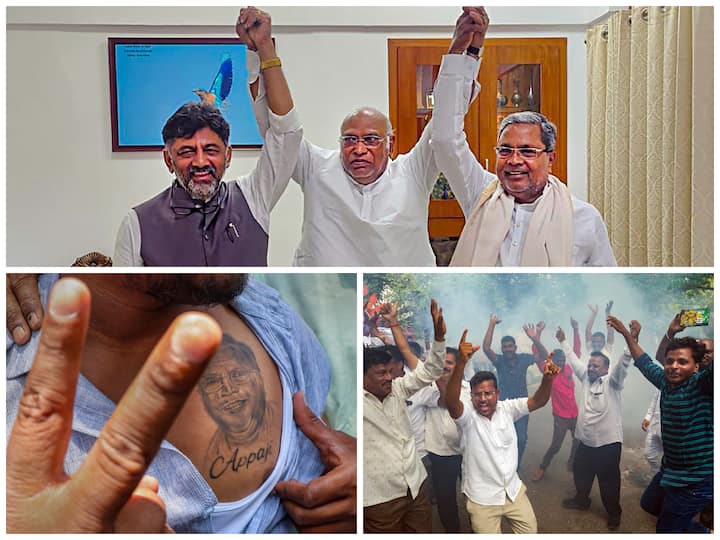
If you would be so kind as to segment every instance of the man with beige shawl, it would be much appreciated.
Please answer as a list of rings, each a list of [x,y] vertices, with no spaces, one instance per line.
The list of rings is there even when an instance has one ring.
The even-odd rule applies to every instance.
[[[462,207],[467,220],[451,262],[453,266],[616,266],[605,225],[598,211],[591,205],[574,197],[564,183],[550,174],[551,166],[556,157],[555,147],[557,136],[556,127],[543,115],[535,112],[522,112],[511,114],[502,121],[498,135],[496,168],[497,176],[483,169],[470,150],[463,129],[464,117],[469,102],[476,97],[479,87],[473,76],[482,57],[481,48],[478,61],[470,55],[458,54],[456,47],[444,56],[434,92],[435,103],[432,145],[438,167],[443,172]],[[463,8],[467,10],[476,10],[486,16],[483,8]],[[469,35],[467,45],[473,52],[472,39]]]

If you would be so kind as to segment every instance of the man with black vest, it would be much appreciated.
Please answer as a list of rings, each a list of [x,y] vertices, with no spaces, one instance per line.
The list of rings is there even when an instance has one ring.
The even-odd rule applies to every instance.
[[[255,8],[241,9],[235,28],[242,42],[258,54],[270,112],[270,124],[258,162],[254,170],[232,182],[223,182],[222,178],[231,160],[232,149],[229,143],[229,126],[218,109],[206,103],[187,103],[173,114],[163,128],[163,157],[168,170],[176,176],[172,185],[160,194],[132,209],[121,224],[116,243],[114,261],[118,266],[266,266],[270,212],[284,191],[295,166],[302,137],[302,128],[272,40],[270,15]]]

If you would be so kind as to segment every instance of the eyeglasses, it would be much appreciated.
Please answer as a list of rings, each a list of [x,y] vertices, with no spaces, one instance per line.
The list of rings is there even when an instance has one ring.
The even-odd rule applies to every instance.
[[[496,391],[487,391],[485,392],[481,391],[479,392],[475,392],[471,393],[471,397],[474,398],[489,398],[495,395]]]
[[[378,146],[387,139],[387,136],[371,135],[360,136],[350,135],[340,136],[339,142],[341,142],[342,146],[347,148],[356,146],[361,141],[366,148],[374,148]]]
[[[505,146],[499,146],[495,148],[495,150],[498,157],[508,159],[516,152],[520,155],[521,158],[528,160],[533,160],[539,157],[539,155],[550,150],[539,148],[527,147],[517,148]]]
[[[223,388],[235,390],[243,386],[247,386],[251,381],[251,377],[254,371],[248,370],[235,369],[226,374],[212,374],[208,376],[200,383],[203,391],[207,394],[215,394],[221,392]]]
[[[183,187],[176,181],[171,188],[171,198],[170,205],[171,209],[176,215],[183,216],[187,216],[193,213],[206,214],[204,215],[212,214],[217,211],[224,202],[227,195],[227,185],[223,182],[219,182],[216,194],[210,201],[203,203],[191,199]]]

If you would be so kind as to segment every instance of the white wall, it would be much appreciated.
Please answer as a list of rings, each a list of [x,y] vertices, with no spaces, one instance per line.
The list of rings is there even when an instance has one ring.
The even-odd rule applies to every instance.
[[[13,266],[69,265],[77,256],[93,250],[112,255],[117,226],[128,209],[166,188],[171,179],[157,153],[112,153],[110,138],[107,37],[231,36],[237,12],[236,8],[43,8],[7,8],[7,264]],[[359,8],[268,7],[273,17],[278,50],[309,140],[329,148],[336,144],[340,121],[350,109],[363,103],[388,110],[387,38],[449,37],[459,10],[455,7]],[[488,8],[492,23],[489,37],[568,37],[568,182],[572,191],[583,200],[586,194],[585,142],[585,65],[584,30],[588,23],[608,12],[608,8]],[[299,239],[302,216],[302,195],[293,183],[272,213],[269,258],[270,265],[289,265]],[[258,151],[235,151],[228,178],[245,172],[253,167]]]

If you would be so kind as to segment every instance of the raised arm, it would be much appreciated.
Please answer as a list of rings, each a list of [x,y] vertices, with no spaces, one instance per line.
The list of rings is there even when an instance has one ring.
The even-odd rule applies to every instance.
[[[634,360],[636,360],[641,357],[644,353],[643,349],[640,346],[638,340],[641,327],[640,323],[634,319],[630,324],[630,329],[626,328],[624,324],[620,320],[613,316],[609,316],[607,319],[608,325],[613,328],[624,337],[631,355]]]
[[[240,186],[254,217],[268,234],[270,227],[270,214],[284,192],[296,168],[303,138],[302,126],[297,113],[294,109],[292,97],[271,37],[272,29],[270,15],[256,8],[249,7],[241,10],[235,27],[240,40],[259,55],[261,74],[265,90],[261,101],[267,101],[254,107],[260,132],[265,140],[256,167],[251,173],[240,180]]]
[[[271,35],[272,31],[270,15],[254,7],[249,7],[241,9],[236,25],[236,31],[241,41],[247,45],[249,49],[256,51],[259,57],[261,73],[266,87],[268,106],[273,113],[279,116],[284,116],[293,109],[293,102],[288,85],[279,61]]]
[[[494,180],[495,176],[487,172],[478,162],[469,147],[464,130],[464,119],[471,102],[476,96],[479,90],[476,80],[480,62],[477,56],[472,53],[464,54],[470,45],[481,50],[489,20],[483,8],[465,8],[457,22],[454,35],[448,53],[443,58],[434,90],[434,99],[432,148],[437,166],[447,179],[465,215],[469,216],[479,197],[487,185]]]
[[[471,345],[473,344],[466,341],[467,331],[465,328],[458,347],[459,352],[457,364],[447,384],[445,395],[445,404],[452,418],[457,419],[463,414],[463,404],[460,398],[460,393],[463,374],[466,365],[470,358],[480,347]]]
[[[430,309],[433,322],[435,340],[431,348],[429,356],[427,360],[419,365],[417,369],[393,380],[393,392],[400,397],[407,397],[415,393],[419,389],[429,385],[436,380],[442,375],[445,359],[445,341],[446,325],[443,317],[442,310],[432,298]]]
[[[611,351],[614,344],[614,331],[612,327],[607,324],[607,331],[606,342],[610,348]],[[611,311],[614,301],[610,300],[606,306],[605,313],[607,319],[611,315]]]
[[[667,348],[670,342],[678,333],[682,332],[685,328],[680,321],[680,313],[677,313],[671,322],[657,349],[655,357],[658,362],[663,363],[665,358]]]
[[[541,321],[538,325],[540,328],[540,330],[537,329],[536,325],[532,324],[527,324],[523,326],[523,328],[526,334],[531,340],[533,344],[533,351],[537,350],[537,357],[544,359],[548,357],[548,352],[544,345],[540,342],[540,334],[544,328],[544,322]]]
[[[395,343],[402,355],[411,371],[415,370],[418,364],[419,360],[410,348],[407,339],[403,332],[398,319],[397,304],[385,303],[380,308],[380,314],[388,324],[391,330]]]
[[[533,396],[529,397],[527,402],[529,412],[532,412],[546,405],[549,400],[551,395],[553,379],[560,370],[557,366],[553,364],[552,360],[549,357],[543,364],[543,377],[540,385]]]
[[[571,317],[570,322],[571,322],[571,326],[573,330],[573,350],[578,358],[581,356],[581,341],[579,331],[579,324],[575,319]]]
[[[595,321],[598,311],[598,306],[594,305],[588,304],[588,308],[590,309],[591,314],[588,320],[585,330],[585,336],[586,344],[590,342],[592,338],[594,321]]]
[[[556,332],[556,337],[561,346],[566,356],[566,360],[569,364],[575,376],[580,380],[584,380],[587,370],[587,366],[582,364],[578,357],[567,342],[564,330],[559,326]]]
[[[488,328],[484,337],[483,343],[482,345],[483,351],[491,362],[495,364],[497,360],[497,356],[495,352],[491,348],[493,339],[494,329],[496,325],[502,322],[494,313],[490,317]]]

